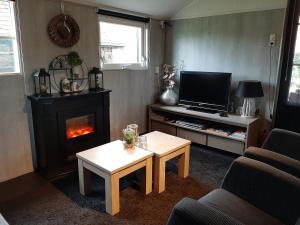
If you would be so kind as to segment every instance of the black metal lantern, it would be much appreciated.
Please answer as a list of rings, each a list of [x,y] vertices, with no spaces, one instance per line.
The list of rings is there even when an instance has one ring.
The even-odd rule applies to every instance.
[[[102,90],[104,88],[103,81],[103,73],[99,68],[95,67],[93,67],[92,70],[90,70],[88,74],[89,86],[89,90],[91,91],[95,91]]]
[[[51,87],[50,74],[46,72],[47,71],[43,68],[40,69],[40,70],[33,73],[34,85],[35,91],[35,95],[40,96],[51,96]]]

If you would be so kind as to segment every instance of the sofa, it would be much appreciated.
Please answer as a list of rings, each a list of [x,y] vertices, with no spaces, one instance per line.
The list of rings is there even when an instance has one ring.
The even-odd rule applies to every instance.
[[[293,132],[285,130],[279,129],[273,129],[269,134],[266,139],[261,148],[254,147],[250,147],[245,151],[244,156],[250,158],[266,163],[272,166],[289,173],[299,178],[300,178],[300,134]]]
[[[242,224],[249,225],[280,225],[284,224],[291,225],[300,224],[300,179],[290,174],[273,167],[265,163],[244,157],[240,157],[233,162],[225,177],[221,186],[219,189],[214,190],[198,200],[185,198],[175,205],[168,220],[167,225],[182,225],[186,224],[193,225],[238,225]]]

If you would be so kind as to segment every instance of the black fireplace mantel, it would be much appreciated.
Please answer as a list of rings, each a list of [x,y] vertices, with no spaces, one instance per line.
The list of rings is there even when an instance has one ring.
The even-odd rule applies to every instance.
[[[77,168],[76,153],[81,151],[110,142],[109,100],[109,96],[110,90],[103,90],[95,92],[82,92],[75,94],[54,94],[51,96],[37,96],[33,95],[27,97],[31,102],[36,152],[37,158],[37,170],[48,179],[54,179],[74,171]],[[68,136],[68,126],[81,119],[82,117],[84,121],[88,121],[92,127],[89,127],[90,131],[83,135],[72,137]]]

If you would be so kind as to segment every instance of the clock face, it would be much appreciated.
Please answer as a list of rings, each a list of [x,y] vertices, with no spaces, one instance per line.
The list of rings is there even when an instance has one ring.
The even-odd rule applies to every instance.
[[[77,23],[71,16],[63,14],[60,14],[51,19],[51,20],[48,25],[48,34],[51,40],[57,45],[61,47],[67,48],[71,47],[76,44],[79,40],[80,36],[80,29]]]

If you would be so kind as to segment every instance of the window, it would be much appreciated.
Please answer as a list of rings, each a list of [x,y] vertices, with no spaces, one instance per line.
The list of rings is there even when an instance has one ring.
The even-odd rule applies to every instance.
[[[119,19],[112,17],[104,16],[100,16],[100,57],[102,69],[106,70],[113,69],[147,69],[148,63],[148,29],[146,23],[132,21],[123,19]]]
[[[9,73],[20,73],[19,62],[19,58],[17,42],[16,34],[15,17],[14,6],[14,2],[10,1],[0,0],[0,74]]]
[[[298,25],[298,29],[297,33],[295,46],[294,53],[293,61],[291,78],[289,90],[288,100],[290,103],[299,104],[300,104],[300,36],[299,31],[300,23],[300,19],[299,17]]]

